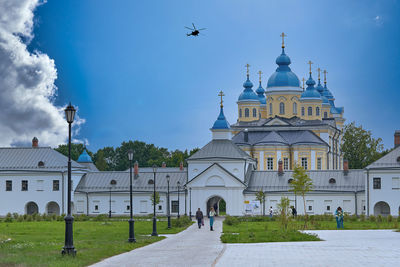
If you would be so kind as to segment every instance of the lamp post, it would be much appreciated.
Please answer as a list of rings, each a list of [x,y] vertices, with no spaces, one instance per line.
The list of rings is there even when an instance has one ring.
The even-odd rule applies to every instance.
[[[136,242],[136,240],[134,234],[134,228],[133,209],[133,202],[132,183],[132,167],[133,155],[133,151],[131,150],[128,151],[128,156],[130,167],[130,210],[129,229],[129,235],[128,242]]]
[[[185,200],[185,216],[187,216],[187,188],[185,184],[184,186]]]
[[[191,195],[192,189],[190,186],[189,191],[189,196],[190,200],[189,204],[190,202],[189,207],[189,213],[190,219],[192,219],[191,204]]]
[[[168,225],[168,229],[171,229],[170,206],[170,193],[169,189],[170,181],[170,176],[168,175],[166,176],[167,182],[167,215]]]
[[[110,182],[109,195],[109,218],[111,218],[111,212],[112,214],[111,205],[111,192],[112,186],[111,188],[111,184]]]
[[[177,182],[178,192],[178,215],[177,217],[179,220],[180,216],[180,181]]]
[[[68,123],[69,136],[68,143],[68,183],[67,188],[68,192],[67,197],[67,214],[64,219],[66,224],[65,233],[65,244],[62,251],[62,255],[66,254],[76,256],[76,251],[73,244],[73,222],[74,218],[71,214],[71,189],[72,191],[71,184],[71,125],[73,122],[76,111],[74,107],[70,103],[68,107],[65,109],[65,113],[66,119]]]
[[[156,219],[157,221],[156,214],[156,173],[157,169],[156,165],[153,165],[154,181],[153,186],[154,184],[153,191],[153,231],[151,235],[152,236],[158,236],[157,232]]]

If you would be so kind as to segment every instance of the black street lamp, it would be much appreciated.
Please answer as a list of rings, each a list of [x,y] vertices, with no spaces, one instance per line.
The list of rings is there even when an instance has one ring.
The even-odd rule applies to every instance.
[[[112,216],[112,190],[117,183],[116,180],[112,179],[110,182],[109,200],[109,218],[113,217]]]
[[[179,220],[180,216],[180,195],[179,197],[180,193],[180,181],[177,182],[178,192],[178,213],[177,217]]]
[[[65,244],[62,251],[62,255],[66,254],[76,256],[76,251],[73,244],[73,222],[74,218],[71,214],[71,189],[72,191],[71,184],[72,184],[71,179],[71,125],[73,122],[76,111],[74,107],[70,103],[68,107],[65,109],[65,113],[66,119],[68,123],[69,128],[68,151],[68,184],[67,188],[68,192],[67,197],[68,195],[67,204],[67,214],[64,219],[66,224],[65,233]]]
[[[190,202],[189,207],[189,213],[190,219],[192,219],[191,204],[191,195],[192,189],[190,186],[189,191],[189,196],[190,200],[189,204]]]
[[[185,216],[187,216],[187,188],[185,184],[184,186],[185,200]]]
[[[112,186],[111,188],[111,184],[110,182],[109,193],[109,218],[113,217],[111,215],[112,212],[111,207],[111,192]]]
[[[133,155],[133,151],[131,150],[128,151],[128,156],[130,167],[130,210],[129,229],[129,235],[128,242],[136,242],[136,240],[134,234],[134,228],[133,209],[133,201],[132,182],[133,184],[132,177],[132,167]]]
[[[168,229],[171,229],[171,224],[170,207],[170,193],[169,189],[170,181],[170,176],[168,175],[166,176],[167,182],[167,213],[168,225]]]
[[[153,231],[151,235],[152,236],[158,236],[157,232],[156,219],[157,221],[156,214],[156,173],[157,169],[156,165],[153,165],[154,180],[153,183],[154,187],[153,188]]]

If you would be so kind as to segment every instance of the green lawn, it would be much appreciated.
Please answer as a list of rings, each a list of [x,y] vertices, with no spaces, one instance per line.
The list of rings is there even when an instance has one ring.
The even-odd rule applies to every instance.
[[[61,256],[61,251],[64,244],[65,223],[61,221],[19,222],[0,222],[0,266],[85,266],[99,261],[102,259],[138,248],[163,239],[163,237],[153,237],[149,236],[152,232],[152,221],[141,221],[137,220],[135,223],[135,231],[136,243],[128,243],[128,222],[126,218],[124,221],[120,220],[90,221],[74,221],[74,245],[77,251],[77,257]],[[183,230],[188,226],[167,229],[167,221],[157,222],[157,229],[159,234],[170,234],[179,232]],[[5,241],[10,238],[10,241]]]
[[[279,221],[275,221],[276,217],[271,219],[267,217],[242,217],[234,218],[228,216],[223,225],[223,233],[221,236],[221,241],[225,243],[246,243],[269,242],[280,242],[303,241],[316,241],[320,240],[317,236],[303,233],[298,230],[304,230],[304,222],[301,217],[297,220],[290,220],[287,230],[283,230]],[[358,219],[351,217],[344,221],[344,229],[399,229],[399,222],[394,219],[390,222],[385,219],[381,221],[373,221]],[[336,220],[316,220],[310,218],[307,224],[306,230],[336,230]]]

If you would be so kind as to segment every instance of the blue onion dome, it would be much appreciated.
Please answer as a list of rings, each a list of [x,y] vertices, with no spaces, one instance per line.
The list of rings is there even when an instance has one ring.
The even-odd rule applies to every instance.
[[[265,91],[262,86],[261,83],[261,82],[260,80],[259,86],[256,91],[257,94],[260,102],[262,104],[266,104],[266,99],[265,94],[264,96]]]
[[[247,73],[247,80],[244,82],[243,87],[245,88],[238,98],[238,101],[259,101],[259,99],[256,93],[252,90],[253,84],[249,79],[249,75]]]
[[[214,123],[212,128],[210,129],[230,129],[230,126],[224,115],[223,111],[223,107],[221,104],[220,113],[217,119]]]
[[[325,96],[321,95],[322,103],[322,105],[329,106],[331,105],[329,101]]]
[[[92,161],[91,157],[90,156],[87,152],[86,148],[85,148],[81,155],[79,157],[77,161],[79,163],[91,163]]]
[[[318,86],[317,84],[316,89],[322,96],[324,89],[324,88],[321,84],[320,79],[318,79]]]
[[[284,48],[282,48],[282,54],[276,59],[276,63],[278,67],[275,72],[270,77],[267,84],[267,88],[276,87],[298,87],[300,86],[300,82],[297,76],[291,70],[289,66],[291,62],[290,58],[285,54]]]
[[[314,86],[316,84],[311,75],[311,72],[309,78],[306,82],[307,87],[305,91],[301,94],[301,98],[302,100],[307,99],[312,99],[321,100],[321,96]]]

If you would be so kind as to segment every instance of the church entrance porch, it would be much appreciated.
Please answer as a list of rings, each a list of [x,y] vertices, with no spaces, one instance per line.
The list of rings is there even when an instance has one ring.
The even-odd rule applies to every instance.
[[[215,211],[217,216],[220,215],[225,215],[226,213],[226,203],[224,199],[222,197],[218,196],[214,196],[210,198],[209,198],[206,205],[207,209],[207,217],[208,217],[211,207],[213,207]]]
[[[390,215],[390,209],[389,205],[385,202],[383,201],[379,201],[381,202],[376,203],[374,207],[374,214],[375,216],[379,215],[386,216]]]

